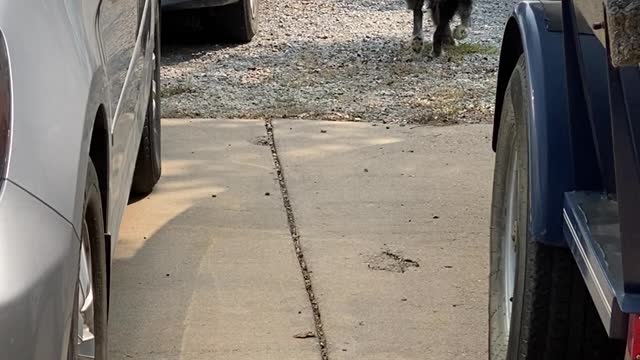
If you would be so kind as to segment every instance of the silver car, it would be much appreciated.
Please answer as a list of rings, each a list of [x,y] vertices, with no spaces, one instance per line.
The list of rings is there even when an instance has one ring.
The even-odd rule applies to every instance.
[[[159,0],[0,0],[0,162],[2,174],[0,201],[0,359],[107,359],[107,317],[111,258],[124,210],[131,192],[149,193],[159,178],[161,170],[160,153],[159,66],[160,57]]]

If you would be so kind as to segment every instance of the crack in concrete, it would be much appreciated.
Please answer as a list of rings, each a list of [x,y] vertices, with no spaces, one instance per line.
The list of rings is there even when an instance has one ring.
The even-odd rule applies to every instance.
[[[305,287],[312,309],[321,358],[323,360],[329,360],[328,349],[325,333],[324,332],[320,309],[313,288],[309,269],[305,260],[304,254],[301,243],[301,237],[298,231],[285,179],[284,171],[280,161],[276,146],[273,125],[270,119],[266,119],[265,124],[268,138],[268,142],[273,158],[275,170],[276,170],[290,232],[294,247],[301,271],[304,281]]]

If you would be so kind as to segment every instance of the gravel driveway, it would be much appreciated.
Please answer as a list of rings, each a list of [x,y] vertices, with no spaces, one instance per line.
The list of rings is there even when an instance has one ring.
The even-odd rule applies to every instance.
[[[298,118],[332,120],[376,121],[403,124],[409,123],[442,125],[460,123],[478,123],[491,121],[499,46],[503,26],[513,0],[476,0],[472,19],[473,27],[469,37],[436,61],[428,57],[429,44],[420,55],[414,55],[410,48],[412,17],[403,0],[261,0],[261,31],[251,44],[237,46],[204,44],[186,45],[183,40],[164,45],[162,76],[163,116],[168,117],[268,118]],[[430,39],[433,29],[430,22],[425,24],[426,39]]]

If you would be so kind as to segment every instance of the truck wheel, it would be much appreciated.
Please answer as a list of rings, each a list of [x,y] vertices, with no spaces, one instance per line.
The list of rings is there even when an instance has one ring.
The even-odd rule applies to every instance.
[[[161,57],[160,50],[161,41],[160,10],[159,7],[156,11],[156,22],[152,68],[152,78],[149,85],[150,91],[145,120],[139,147],[131,188],[132,192],[138,194],[147,194],[151,192],[161,176],[161,115],[160,76]]]
[[[219,18],[222,23],[223,35],[230,40],[242,43],[246,43],[250,42],[258,30],[259,0],[240,0],[233,4],[225,6],[219,9],[220,11]]]
[[[593,360],[623,360],[624,344],[609,339],[601,322],[571,254],[567,249],[549,246],[534,241],[528,234],[529,209],[534,205],[529,195],[529,172],[527,127],[531,113],[531,99],[526,65],[523,55],[515,67],[505,92],[497,144],[492,203],[490,245],[489,360],[566,360],[570,359]]]

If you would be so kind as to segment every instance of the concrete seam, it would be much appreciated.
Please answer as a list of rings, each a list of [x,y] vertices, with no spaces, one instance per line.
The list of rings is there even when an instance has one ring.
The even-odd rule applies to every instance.
[[[276,146],[273,125],[270,119],[266,119],[265,124],[269,144],[273,159],[275,170],[276,170],[284,207],[286,212],[289,229],[300,268],[303,278],[305,287],[313,313],[317,337],[320,350],[321,360],[329,360],[328,349],[326,338],[323,327],[320,308],[314,292],[311,277],[301,244],[301,237],[295,221],[294,213],[286,183],[284,171],[280,161]]]

